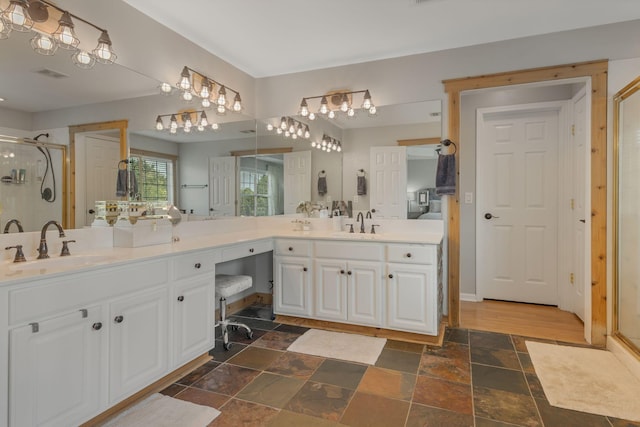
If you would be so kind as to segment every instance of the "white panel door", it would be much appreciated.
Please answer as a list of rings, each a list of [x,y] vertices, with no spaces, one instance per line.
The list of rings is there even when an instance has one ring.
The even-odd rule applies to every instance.
[[[296,209],[300,202],[305,201],[311,201],[311,151],[300,151],[296,152],[286,153],[283,155],[284,161],[284,213],[289,214],[296,213]]]
[[[495,112],[478,110],[477,170],[477,258],[476,262],[478,295],[483,298],[557,305],[557,254],[558,122],[558,109],[533,110],[531,106],[528,110]]]
[[[118,139],[110,138],[103,136],[85,136],[85,161],[87,174],[85,178],[86,186],[85,195],[86,205],[84,209],[85,217],[84,225],[90,226],[95,216],[88,211],[94,209],[96,200],[112,200],[117,199],[116,194],[116,183],[118,171],[118,164],[120,160],[120,147]]]
[[[213,157],[209,158],[209,197],[210,204],[209,209],[211,215],[235,216],[236,212],[236,157],[231,156],[225,157]]]
[[[407,199],[406,195],[407,181],[407,172],[406,147],[402,146],[395,146],[391,147],[372,147],[370,150],[370,208],[376,218],[380,218],[407,219]]]

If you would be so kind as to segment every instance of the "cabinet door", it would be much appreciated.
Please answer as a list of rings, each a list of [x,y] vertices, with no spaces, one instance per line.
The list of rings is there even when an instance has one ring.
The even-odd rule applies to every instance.
[[[59,317],[14,329],[10,331],[10,417],[10,425],[18,427],[35,426],[65,426],[78,425],[98,413],[101,409],[102,372],[106,369],[106,358],[104,354],[106,339],[100,307],[90,307],[84,316],[83,312],[78,311]]]
[[[110,306],[110,396],[110,403],[113,404],[153,382],[166,373],[167,369],[167,303],[166,288],[145,293],[115,301]]]
[[[406,264],[388,263],[387,268],[387,308],[388,318],[387,323],[389,328],[436,335],[438,327],[435,265],[427,265],[422,266]]]
[[[373,326],[382,326],[382,268],[380,263],[376,262],[354,262],[350,261],[347,266],[348,311],[348,320],[354,323]]]
[[[314,261],[315,287],[315,317],[330,320],[347,321],[347,295],[346,276],[347,265],[344,261],[324,259]]]
[[[303,257],[275,257],[274,310],[275,314],[307,316],[311,316],[310,262],[309,258]]]
[[[178,367],[192,360],[212,348],[214,344],[215,303],[215,275],[205,275],[207,276],[181,282],[175,286],[172,296],[172,302],[174,306],[173,329],[174,367]]]

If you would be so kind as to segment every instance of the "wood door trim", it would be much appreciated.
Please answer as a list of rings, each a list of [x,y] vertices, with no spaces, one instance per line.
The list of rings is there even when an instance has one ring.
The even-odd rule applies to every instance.
[[[69,204],[67,225],[71,229],[75,228],[76,200],[76,190],[75,177],[76,179],[75,137],[77,133],[102,131],[107,130],[119,130],[120,144],[120,159],[124,159],[128,158],[128,151],[127,134],[128,120],[111,121],[74,125],[69,126],[69,154],[70,176],[68,204]]]
[[[397,140],[397,146],[406,146],[429,145],[438,144],[442,141],[440,137],[430,137],[428,138],[409,139],[401,140]]]
[[[606,303],[607,284],[606,279],[606,264],[607,260],[606,243],[607,220],[606,209],[607,184],[606,180],[607,86],[608,60],[600,60],[587,62],[499,73],[495,74],[444,80],[445,91],[448,95],[448,137],[457,144],[457,161],[465,143],[460,140],[460,92],[471,90],[583,77],[591,79],[591,199],[591,323],[591,343],[603,347],[606,343],[607,308]],[[453,328],[460,325],[460,222],[459,191],[457,187],[455,197],[448,197],[448,277],[449,323]],[[459,170],[457,176],[459,183]]]

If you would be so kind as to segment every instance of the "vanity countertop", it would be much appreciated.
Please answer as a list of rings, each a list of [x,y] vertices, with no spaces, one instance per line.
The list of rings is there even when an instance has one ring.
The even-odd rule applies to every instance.
[[[277,238],[298,239],[314,239],[380,243],[431,244],[439,244],[443,238],[443,233],[438,231],[412,233],[400,231],[375,234],[338,232],[328,230],[296,231],[279,227],[275,229],[268,227],[257,227],[243,231],[219,232],[185,236],[172,243],[161,244],[131,248],[115,247],[102,247],[80,252],[76,251],[70,257],[60,257],[54,254],[48,260],[38,260],[32,259],[23,263],[15,263],[5,260],[0,265],[0,286],[6,286],[29,280],[60,276],[72,271],[94,270],[131,262],[160,257],[168,257],[173,255],[206,249],[214,249],[235,244],[256,242],[261,240]]]

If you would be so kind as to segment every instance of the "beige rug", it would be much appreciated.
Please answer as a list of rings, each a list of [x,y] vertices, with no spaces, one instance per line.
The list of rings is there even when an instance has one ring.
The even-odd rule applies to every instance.
[[[610,351],[558,345],[527,341],[526,344],[537,375],[543,387],[546,396],[550,404],[558,407],[619,418],[627,420],[640,421],[640,382]]]
[[[214,408],[195,404],[156,393],[141,401],[109,421],[102,427],[174,427],[178,426],[183,427],[205,427],[221,413]]]
[[[310,329],[302,335],[288,347],[288,351],[344,360],[373,365],[377,360],[383,348],[386,343],[386,339],[353,334]]]

